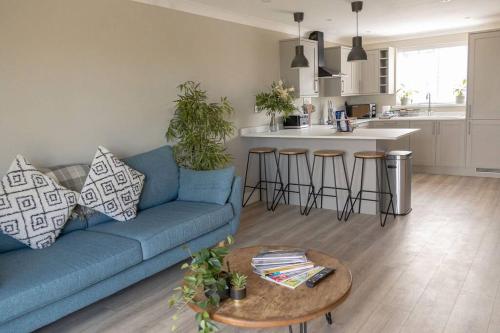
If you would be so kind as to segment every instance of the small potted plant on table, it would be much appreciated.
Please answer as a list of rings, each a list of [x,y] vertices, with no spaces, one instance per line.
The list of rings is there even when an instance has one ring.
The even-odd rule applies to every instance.
[[[285,86],[282,80],[272,83],[270,92],[262,92],[256,95],[256,106],[258,112],[266,111],[266,112],[271,118],[269,127],[272,132],[275,132],[279,130],[279,126],[276,119],[276,114],[282,114],[285,118],[295,112],[296,108],[293,102],[294,100],[293,96],[294,88]]]
[[[231,283],[230,292],[230,297],[234,300],[238,301],[244,299],[246,296],[246,294],[247,276],[239,273],[233,273],[231,277],[230,285]]]

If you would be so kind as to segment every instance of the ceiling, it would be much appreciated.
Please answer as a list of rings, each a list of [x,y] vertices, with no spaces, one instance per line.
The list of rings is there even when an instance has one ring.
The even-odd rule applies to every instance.
[[[363,10],[359,14],[360,32],[366,43],[430,36],[500,27],[500,0],[365,0]],[[351,10],[349,0],[189,0],[135,0],[161,6],[225,20],[293,34],[298,32],[291,13],[295,11],[304,11],[303,31],[321,30],[325,32],[325,39],[336,42],[348,42],[355,33],[355,15]]]

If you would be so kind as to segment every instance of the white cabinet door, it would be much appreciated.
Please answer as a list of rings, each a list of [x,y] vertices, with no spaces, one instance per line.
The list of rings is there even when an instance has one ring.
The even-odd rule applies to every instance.
[[[435,145],[436,121],[410,121],[410,128],[417,128],[421,130],[415,133],[410,136],[410,149],[413,153],[413,164],[419,166],[434,166],[435,164],[436,150]]]
[[[300,92],[300,96],[317,96],[318,92],[318,87],[317,83],[318,77],[317,72],[318,68],[317,61],[317,46],[315,43],[311,43],[303,42],[302,44],[304,47],[304,56],[308,59],[309,63],[309,67],[305,68],[299,68]]]
[[[341,73],[345,74],[346,75],[341,78],[341,95],[343,96],[347,96],[352,95],[353,91],[352,86],[353,75],[352,70],[352,64],[346,60],[351,49],[343,47],[341,49]]]
[[[465,167],[466,133],[466,121],[456,120],[458,121],[437,121],[436,138],[436,165],[444,167]]]
[[[361,90],[362,63],[365,61],[357,61],[355,62],[351,62],[351,71],[352,75],[351,84],[351,93],[354,95],[358,95],[361,93],[360,88]]]
[[[473,168],[500,169],[500,120],[472,120],[468,122],[467,136],[468,134],[467,166]]]
[[[371,50],[367,52],[367,61],[359,62],[361,67],[361,71],[359,79],[360,81],[360,94],[370,95],[379,93],[380,69],[380,50]]]
[[[475,33],[470,35],[469,40],[469,55],[468,78],[468,104],[471,119],[500,119],[500,100],[499,96],[500,88],[500,31],[490,31],[492,32]]]

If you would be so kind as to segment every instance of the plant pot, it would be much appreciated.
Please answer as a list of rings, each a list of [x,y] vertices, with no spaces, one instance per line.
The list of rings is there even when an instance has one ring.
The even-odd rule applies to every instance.
[[[230,297],[234,300],[241,300],[245,298],[246,296],[246,288],[238,289],[234,288],[230,288]]]
[[[465,96],[463,95],[459,96],[456,96],[456,104],[464,104],[465,102]]]
[[[276,119],[276,115],[277,114],[273,113],[271,114],[271,118],[269,126],[271,132],[275,132],[279,131],[279,127],[278,123]]]
[[[405,97],[401,97],[400,99],[401,105],[408,105],[409,101],[409,98]]]

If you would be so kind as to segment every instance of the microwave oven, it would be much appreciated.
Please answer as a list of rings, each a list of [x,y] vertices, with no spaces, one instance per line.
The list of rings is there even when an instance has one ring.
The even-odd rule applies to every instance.
[[[347,105],[347,113],[348,117],[363,118],[375,118],[376,116],[376,104],[355,104],[351,105]]]

